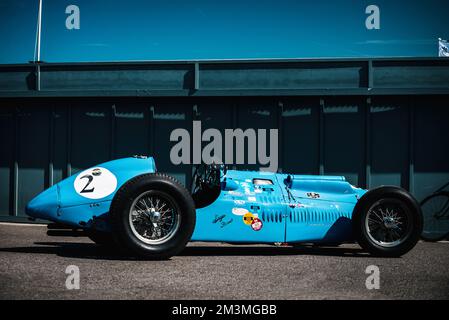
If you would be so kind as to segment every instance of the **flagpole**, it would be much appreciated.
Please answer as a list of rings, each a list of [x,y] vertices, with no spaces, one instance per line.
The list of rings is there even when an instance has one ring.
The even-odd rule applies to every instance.
[[[41,28],[42,20],[41,22],[42,14],[42,0],[39,0],[38,17],[37,36],[37,62],[40,62],[40,56],[41,38]]]

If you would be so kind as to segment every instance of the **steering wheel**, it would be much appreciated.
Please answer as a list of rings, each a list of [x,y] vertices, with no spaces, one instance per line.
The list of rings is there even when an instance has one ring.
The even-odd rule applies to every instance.
[[[226,168],[222,165],[218,165],[214,164],[208,165],[203,163],[195,167],[194,173],[192,177],[192,194],[195,194],[205,189],[210,189],[220,184],[221,174],[222,169],[225,173]]]

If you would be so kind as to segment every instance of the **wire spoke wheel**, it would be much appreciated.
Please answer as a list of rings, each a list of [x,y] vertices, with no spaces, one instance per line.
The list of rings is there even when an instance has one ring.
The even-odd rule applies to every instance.
[[[375,256],[392,257],[399,257],[410,251],[417,243],[422,232],[422,215],[420,205],[410,193],[400,187],[394,186],[380,186],[366,192],[359,200],[354,210],[352,221],[353,223],[353,234],[360,246]]]
[[[389,248],[401,245],[410,235],[412,230],[411,219],[412,219],[411,214],[407,208],[403,204],[403,203],[395,199],[381,199],[374,203],[368,210],[365,221],[365,226],[368,236],[376,245]]]
[[[162,192],[151,190],[143,193],[134,200],[130,208],[129,215],[129,221],[132,232],[138,239],[145,243],[152,245],[161,244],[167,242],[175,234],[179,227],[181,221],[179,210],[173,198]]]
[[[195,205],[189,191],[175,179],[162,173],[149,173],[133,177],[120,187],[113,199],[110,211],[113,233],[116,243],[123,249],[136,256],[151,260],[167,259],[177,254],[184,249],[191,237],[195,226],[196,218]]]
[[[421,204],[421,208],[423,213],[424,225],[422,236],[423,239],[429,241],[436,241],[444,239],[449,233],[449,193],[445,192],[440,192],[442,193],[437,193],[423,200]]]

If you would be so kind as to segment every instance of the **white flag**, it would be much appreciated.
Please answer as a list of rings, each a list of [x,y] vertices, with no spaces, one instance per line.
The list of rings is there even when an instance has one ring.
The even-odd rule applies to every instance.
[[[446,40],[439,39],[439,57],[449,57],[449,42]]]

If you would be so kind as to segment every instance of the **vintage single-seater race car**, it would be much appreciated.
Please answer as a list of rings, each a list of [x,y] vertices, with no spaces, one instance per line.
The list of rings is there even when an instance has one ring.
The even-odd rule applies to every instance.
[[[387,256],[400,256],[413,248],[419,239],[422,229],[422,216],[419,204],[407,191],[395,186],[383,186],[367,191],[353,186],[341,176],[313,176],[251,171],[228,170],[222,165],[200,165],[195,167],[190,192],[174,178],[157,172],[153,157],[137,156],[107,162],[80,172],[52,186],[30,201],[25,210],[30,217],[50,220],[55,225],[82,231],[98,244],[114,246],[137,256],[149,259],[166,259],[180,252],[189,241],[204,241],[238,243],[301,243],[332,244],[357,241],[361,247],[374,255]]]

